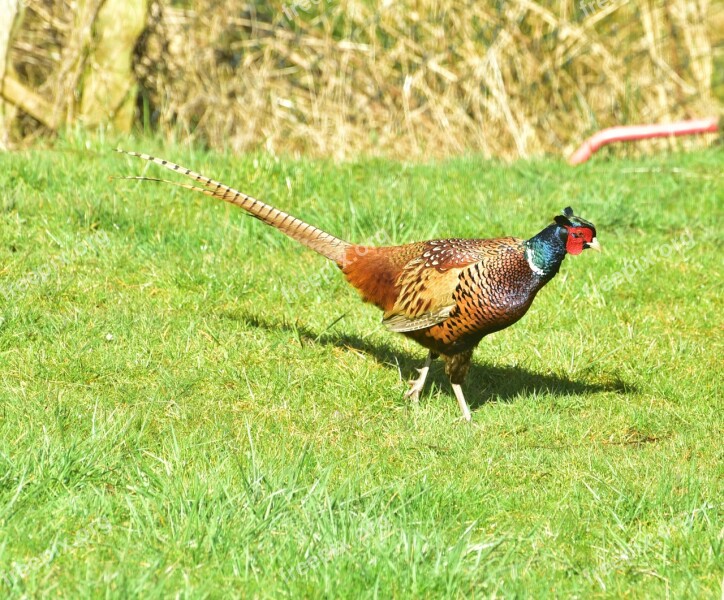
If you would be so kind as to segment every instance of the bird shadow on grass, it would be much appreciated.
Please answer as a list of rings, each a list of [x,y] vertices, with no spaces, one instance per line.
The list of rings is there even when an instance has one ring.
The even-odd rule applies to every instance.
[[[510,402],[522,396],[536,394],[580,395],[607,392],[627,394],[636,392],[636,387],[613,376],[611,383],[593,383],[556,374],[544,374],[519,366],[495,366],[476,363],[475,358],[463,387],[471,409],[490,401]],[[315,344],[348,349],[371,356],[380,363],[399,370],[403,378],[413,379],[424,362],[426,353],[422,348],[420,354],[413,354],[405,350],[357,336],[331,330],[334,324],[321,333],[315,333],[302,325],[276,321],[272,322],[254,315],[225,312],[223,317],[269,331],[285,331],[293,333],[301,344]],[[426,388],[432,383],[452,396],[452,391],[440,360],[435,360],[431,367]]]

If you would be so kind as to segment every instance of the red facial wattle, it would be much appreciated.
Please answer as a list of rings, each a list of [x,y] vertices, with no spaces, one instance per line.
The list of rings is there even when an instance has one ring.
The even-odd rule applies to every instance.
[[[566,227],[568,234],[566,245],[566,250],[568,254],[575,255],[581,254],[584,248],[584,244],[588,244],[592,242],[593,238],[593,233],[591,229],[583,227]]]

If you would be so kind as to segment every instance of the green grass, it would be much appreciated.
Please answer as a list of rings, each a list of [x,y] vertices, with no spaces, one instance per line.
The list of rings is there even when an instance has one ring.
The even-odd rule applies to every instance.
[[[521,162],[509,167],[472,157],[424,166],[365,159],[353,165],[205,154],[144,141],[123,141],[123,146],[157,153],[230,183],[349,240],[395,243],[445,236],[533,235],[567,204],[596,224],[605,253],[569,257],[520,324],[483,340],[465,389],[474,410],[472,424],[463,424],[439,363],[417,409],[404,401],[405,381],[426,356],[422,349],[381,329],[377,309],[363,304],[324,260],[233,208],[177,188],[106,179],[110,175],[141,174],[145,163],[108,152],[116,142],[61,142],[56,149],[0,155],[2,201],[0,297],[0,595],[4,597],[87,596],[130,597],[542,597],[719,598],[724,570],[721,366],[722,149],[629,162],[595,160],[575,170],[558,161]],[[633,274],[631,259],[649,259]]]

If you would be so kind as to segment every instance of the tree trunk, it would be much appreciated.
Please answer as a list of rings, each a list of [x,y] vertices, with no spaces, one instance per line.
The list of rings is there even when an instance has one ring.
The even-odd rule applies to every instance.
[[[90,45],[88,58],[81,85],[82,91],[79,114],[82,124],[90,126],[95,126],[101,123],[111,123],[118,131],[129,131],[132,125],[134,116],[136,83],[132,69],[132,62],[134,46],[145,25],[148,6],[148,0],[105,0],[97,14],[93,27],[93,40]]]
[[[9,60],[9,51],[11,44],[12,36],[11,34],[17,17],[19,6],[19,0],[0,0],[0,150],[4,150],[7,146],[9,134],[9,126],[14,116],[14,107],[3,100],[3,92],[5,85],[5,77]]]

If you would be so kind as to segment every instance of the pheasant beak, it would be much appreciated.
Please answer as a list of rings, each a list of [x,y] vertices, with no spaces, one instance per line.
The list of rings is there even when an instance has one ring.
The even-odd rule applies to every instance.
[[[586,246],[587,248],[592,249],[600,253],[602,249],[600,244],[597,239],[597,238],[594,237]]]

